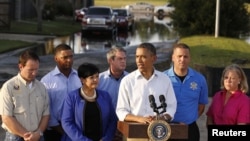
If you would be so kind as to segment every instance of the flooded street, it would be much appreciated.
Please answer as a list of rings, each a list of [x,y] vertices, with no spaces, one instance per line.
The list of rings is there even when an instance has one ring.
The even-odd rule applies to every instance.
[[[73,35],[62,37],[56,38],[49,40],[45,43],[45,54],[51,54],[54,47],[61,43],[65,43],[70,45],[73,49],[75,54],[78,54],[90,52],[101,52],[105,51],[113,46],[123,47],[128,48],[132,46],[135,46],[143,42],[157,43],[161,42],[176,41],[178,38],[178,34],[173,31],[171,20],[169,17],[161,17],[159,18],[151,14],[139,13],[141,14],[135,14],[134,17],[135,22],[133,30],[129,31],[118,31],[114,37],[110,37],[103,33],[94,31],[90,34],[86,35],[82,35],[81,30]]]
[[[169,57],[171,48],[173,44],[178,38],[177,34],[173,30],[171,20],[169,17],[164,17],[158,18],[152,15],[148,14],[135,14],[135,21],[134,28],[129,31],[118,31],[116,35],[112,37],[107,36],[99,32],[94,32],[90,35],[82,35],[81,31],[69,36],[61,37],[36,35],[20,34],[8,34],[2,35],[2,39],[12,38],[30,42],[38,43],[39,45],[32,46],[24,48],[3,54],[0,57],[0,65],[3,67],[0,71],[0,79],[1,83],[8,79],[17,73],[17,69],[12,68],[16,68],[17,58],[18,52],[29,49],[34,50],[41,58],[41,67],[38,79],[50,70],[54,68],[53,53],[54,48],[59,44],[64,43],[69,44],[72,48],[75,54],[75,60],[74,67],[78,67],[78,65],[84,62],[93,62],[99,65],[102,65],[102,70],[107,68],[105,52],[113,46],[123,47],[127,50],[128,60],[128,65],[135,65],[134,60],[135,56],[135,47],[143,42],[149,42],[154,44],[157,49],[158,58],[156,62],[166,61]]]

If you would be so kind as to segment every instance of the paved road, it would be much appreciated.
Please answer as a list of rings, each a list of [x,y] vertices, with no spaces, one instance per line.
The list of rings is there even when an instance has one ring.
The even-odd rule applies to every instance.
[[[200,131],[200,141],[207,141],[207,134],[206,121],[206,117],[205,113],[206,113],[208,108],[211,103],[211,98],[209,98],[209,102],[207,106],[206,104],[205,110],[201,117],[197,120],[197,123],[199,127]]]

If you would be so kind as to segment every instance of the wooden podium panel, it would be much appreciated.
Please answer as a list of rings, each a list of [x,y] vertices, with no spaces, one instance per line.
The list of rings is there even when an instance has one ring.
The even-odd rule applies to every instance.
[[[128,122],[118,121],[118,123],[117,127],[120,132],[127,138],[148,138],[147,130],[149,125],[150,124],[144,124],[133,122]],[[170,124],[171,130],[171,134],[170,139],[187,139],[188,137],[188,127],[187,125],[179,124]]]

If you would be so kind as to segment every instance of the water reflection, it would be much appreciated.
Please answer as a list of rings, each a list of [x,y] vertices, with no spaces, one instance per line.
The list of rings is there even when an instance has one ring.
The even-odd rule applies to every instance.
[[[154,23],[160,26],[164,26],[163,29],[166,28],[170,31],[168,32],[173,32],[173,26],[172,19],[169,17],[164,17],[160,16],[158,17],[154,16]],[[160,29],[159,27],[158,29]]]
[[[249,45],[250,43],[250,33],[245,33],[247,34],[241,34],[239,35],[239,39],[246,41]]]
[[[134,18],[135,22],[143,22],[148,21],[149,22],[153,20],[154,15],[150,13],[134,13]]]
[[[139,44],[143,42],[162,42],[172,40],[177,40],[178,35],[173,29],[172,24],[172,20],[168,17],[156,17],[151,14],[141,13],[139,14],[134,14],[135,22],[134,29],[128,32],[126,31],[118,32],[116,36],[112,37],[108,37],[104,34],[105,35],[99,34],[95,34],[95,33],[91,36],[82,37],[81,32],[75,33],[74,35],[63,37],[59,37],[55,39],[50,40],[46,43],[45,48],[47,54],[51,54],[54,47],[61,43],[65,43],[69,45],[73,48],[75,54],[92,52],[96,52],[105,51],[109,48],[113,46],[126,47],[134,46]]]
[[[169,17],[165,17],[161,18],[159,17],[153,16],[151,20],[150,21],[144,20],[136,21],[135,30],[136,28],[135,33],[131,41],[131,45],[136,45],[142,42],[161,42],[171,40],[175,40],[178,36],[178,34],[173,30],[172,21]]]

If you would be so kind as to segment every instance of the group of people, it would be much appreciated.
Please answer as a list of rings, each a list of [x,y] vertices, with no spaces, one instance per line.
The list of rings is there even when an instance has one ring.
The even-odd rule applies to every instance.
[[[199,128],[196,121],[204,112],[205,107],[208,103],[208,89],[205,77],[200,73],[188,66],[191,59],[189,46],[183,43],[174,44],[172,54],[172,64],[170,68],[162,72],[156,69],[154,65],[157,59],[157,52],[155,46],[150,43],[142,43],[136,48],[135,55],[135,61],[138,68],[131,72],[126,72],[126,64],[127,56],[125,48],[113,47],[107,53],[107,61],[110,67],[102,73],[95,64],[89,63],[84,63],[79,66],[77,70],[73,68],[73,52],[70,46],[65,44],[61,44],[56,47],[54,52],[55,68],[45,75],[40,81],[36,79],[39,67],[40,59],[34,52],[26,51],[20,55],[18,64],[19,70],[18,74],[3,84],[0,93],[0,114],[2,118],[2,126],[6,131],[5,141],[122,141],[123,137],[117,129],[117,121],[130,121],[144,124],[148,124],[157,119],[165,120],[170,123],[186,124],[188,127],[188,141],[200,141],[200,135]],[[221,90],[214,95],[212,103],[207,112],[207,125],[226,125],[250,124],[250,99],[246,94],[248,91],[248,85],[246,76],[243,70],[237,64],[233,64],[226,67],[222,73],[221,82]],[[159,115],[153,110],[148,96],[158,97],[163,96],[166,101],[166,106],[164,111]],[[161,101],[156,97],[155,104],[160,105]]]

